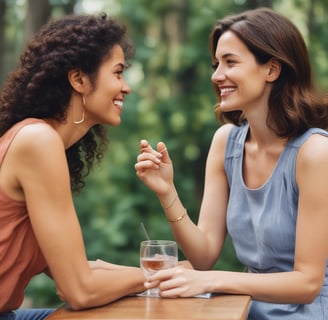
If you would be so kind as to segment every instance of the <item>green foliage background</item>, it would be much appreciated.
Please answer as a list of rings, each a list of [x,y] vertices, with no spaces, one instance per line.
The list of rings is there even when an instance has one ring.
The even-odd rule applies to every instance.
[[[172,239],[172,234],[156,197],[137,179],[134,169],[140,139],[147,138],[154,147],[161,140],[166,142],[175,167],[175,180],[179,193],[192,219],[196,222],[202,195],[205,161],[213,133],[218,127],[213,111],[215,100],[210,79],[211,73],[211,63],[208,42],[208,38],[211,28],[216,20],[227,14],[261,6],[270,6],[287,15],[300,29],[308,44],[319,85],[326,90],[328,83],[328,61],[327,57],[328,41],[327,14],[328,0],[257,1],[237,0],[233,1],[217,0],[110,0],[97,2],[100,10],[117,17],[128,25],[129,32],[137,49],[135,58],[126,76],[133,90],[132,94],[127,97],[124,107],[121,127],[108,129],[110,142],[107,154],[101,166],[95,169],[88,178],[86,189],[74,197],[75,204],[82,227],[88,255],[90,259],[98,258],[120,264],[139,265],[139,244],[144,238],[140,223],[144,223],[151,237],[159,239]],[[9,69],[13,67],[22,48],[23,38],[21,28],[24,18],[24,1],[7,0],[6,23],[7,46],[2,66],[1,80]],[[55,294],[53,282],[44,276],[37,276],[27,288],[27,295],[32,297],[35,306],[58,306],[60,302]],[[215,267],[228,270],[242,270],[228,238],[224,252]],[[65,13],[64,6],[76,2],[76,11],[89,12],[80,5],[85,1],[51,0],[52,16],[59,16]]]

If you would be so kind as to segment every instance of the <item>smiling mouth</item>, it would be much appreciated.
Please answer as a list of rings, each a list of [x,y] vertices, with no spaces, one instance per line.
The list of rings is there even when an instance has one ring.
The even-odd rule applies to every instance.
[[[114,105],[115,105],[120,108],[122,109],[123,105],[123,101],[119,100],[115,100],[113,101]]]
[[[222,95],[226,95],[227,94],[235,91],[235,88],[222,88],[221,87],[220,92],[221,97]]]

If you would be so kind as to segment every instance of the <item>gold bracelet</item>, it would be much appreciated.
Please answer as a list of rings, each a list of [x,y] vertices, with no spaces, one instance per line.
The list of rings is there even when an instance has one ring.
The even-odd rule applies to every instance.
[[[178,194],[176,194],[176,195],[170,204],[166,207],[165,207],[161,204],[164,210],[167,210],[172,207],[172,206],[178,197]]]
[[[187,211],[184,207],[184,213],[177,218],[175,219],[167,219],[168,221],[172,223],[177,222],[183,219],[185,216],[187,212]]]

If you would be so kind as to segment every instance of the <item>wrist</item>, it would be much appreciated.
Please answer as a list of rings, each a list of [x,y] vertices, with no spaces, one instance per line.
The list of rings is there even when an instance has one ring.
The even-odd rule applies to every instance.
[[[165,210],[171,208],[178,198],[178,196],[177,192],[174,188],[165,194],[157,195],[158,198],[162,208]]]
[[[170,201],[165,204],[160,201],[160,203],[162,207],[165,211],[171,208],[177,199],[178,198],[178,194],[176,193]]]
[[[187,211],[184,207],[184,209],[183,213],[179,216],[175,218],[168,218],[167,216],[167,220],[171,223],[179,222],[181,220],[187,215]]]

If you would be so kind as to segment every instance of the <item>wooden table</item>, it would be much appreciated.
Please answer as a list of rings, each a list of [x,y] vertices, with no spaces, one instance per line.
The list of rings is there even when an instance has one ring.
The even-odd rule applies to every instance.
[[[64,306],[60,308],[45,319],[50,320],[93,319],[99,319],[103,320],[108,319],[114,320],[119,319],[137,320],[138,319],[164,320],[171,319],[178,320],[182,319],[186,320],[190,320],[194,319],[199,320],[242,320],[246,319],[250,303],[250,297],[239,295],[216,295],[210,298],[183,298],[171,299],[157,298],[135,297],[126,297],[105,306],[81,311],[74,311],[70,310]]]

